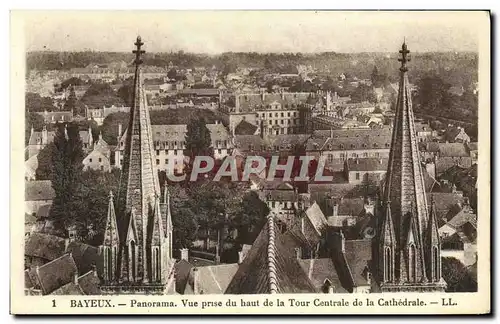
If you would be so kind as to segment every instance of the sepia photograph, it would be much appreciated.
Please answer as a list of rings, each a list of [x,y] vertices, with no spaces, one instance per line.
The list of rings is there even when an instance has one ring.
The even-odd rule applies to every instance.
[[[94,312],[128,313],[306,312],[337,313],[490,313],[490,42],[490,14],[486,11],[12,11],[11,51],[17,54],[13,85],[11,173],[11,245],[11,312],[32,314]]]

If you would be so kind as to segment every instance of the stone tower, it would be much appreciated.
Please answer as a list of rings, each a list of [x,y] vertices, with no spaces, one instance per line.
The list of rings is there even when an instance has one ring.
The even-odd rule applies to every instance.
[[[446,284],[441,276],[441,250],[434,207],[430,211],[427,203],[422,168],[420,161],[412,107],[411,93],[409,87],[407,63],[410,59],[407,45],[403,43],[399,60],[401,62],[399,88],[392,140],[382,206],[382,211],[379,215],[380,223],[377,246],[378,262],[378,282],[382,292],[393,291],[444,291]]]
[[[103,257],[104,271],[101,289],[103,293],[120,294],[163,294],[174,290],[172,247],[172,225],[169,206],[168,191],[166,186],[162,202],[157,171],[154,162],[154,150],[150,118],[143,86],[142,73],[142,55],[145,51],[141,50],[142,42],[139,36],[136,42],[135,73],[133,97],[126,137],[123,164],[119,189],[116,201],[116,214],[112,194],[110,198],[107,223],[104,240],[101,249]]]

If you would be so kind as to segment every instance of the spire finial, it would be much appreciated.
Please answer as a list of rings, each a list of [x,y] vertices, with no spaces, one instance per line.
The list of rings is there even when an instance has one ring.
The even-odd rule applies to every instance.
[[[142,54],[146,53],[145,52],[144,50],[141,50],[141,46],[145,44],[142,41],[140,36],[138,36],[136,42],[133,44],[135,44],[137,49],[132,51],[135,55],[136,53],[136,58],[134,62],[137,66],[141,64],[142,64]]]
[[[400,63],[401,61],[401,66],[400,70],[403,72],[405,72],[408,70],[406,64],[406,63],[410,61],[409,52],[410,54],[410,52],[407,47],[405,37],[402,45],[402,49],[398,52],[401,54],[401,57],[397,59]]]

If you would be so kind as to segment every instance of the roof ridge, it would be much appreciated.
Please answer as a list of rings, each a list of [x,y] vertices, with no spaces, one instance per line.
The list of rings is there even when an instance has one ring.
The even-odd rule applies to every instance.
[[[268,246],[267,255],[268,261],[268,275],[269,293],[274,294],[278,292],[277,277],[276,252],[276,244],[275,240],[276,236],[274,222],[274,216],[271,212],[268,217]]]

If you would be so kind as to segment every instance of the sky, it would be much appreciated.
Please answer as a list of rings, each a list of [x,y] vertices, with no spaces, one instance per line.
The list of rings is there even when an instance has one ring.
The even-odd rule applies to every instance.
[[[77,51],[84,50],[125,52],[131,50],[136,36],[141,35],[147,52],[166,52],[182,50],[188,52],[214,54],[231,51],[236,52],[301,52],[305,53],[331,51],[347,53],[354,52],[393,52],[399,48],[404,38],[413,52],[443,51],[477,51],[479,42],[478,21],[487,17],[483,12],[395,12],[280,11],[77,11],[42,12],[23,12],[25,46],[27,50]]]

